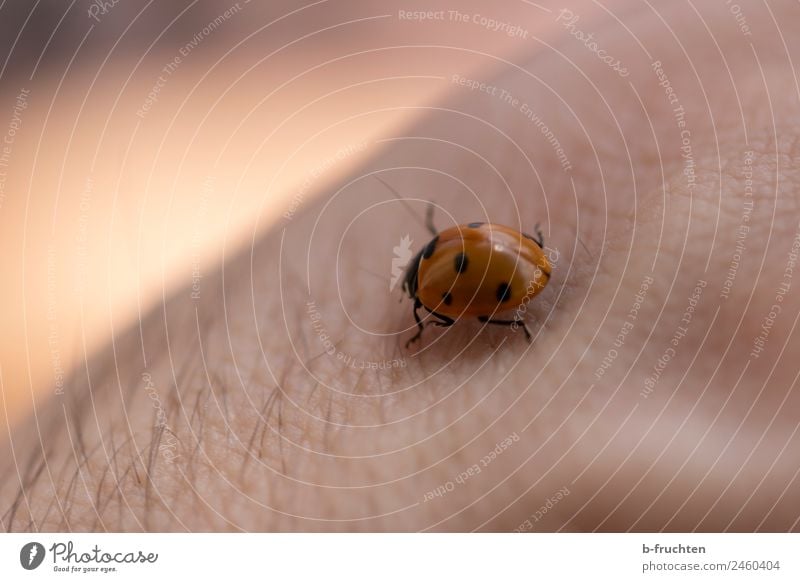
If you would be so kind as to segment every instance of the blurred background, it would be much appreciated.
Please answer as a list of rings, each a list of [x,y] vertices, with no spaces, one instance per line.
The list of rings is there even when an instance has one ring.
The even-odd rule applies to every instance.
[[[179,287],[198,281],[225,257],[241,249],[277,220],[380,149],[379,139],[410,123],[452,89],[452,72],[485,78],[507,58],[530,49],[523,36],[556,32],[539,20],[551,9],[526,2],[491,4],[475,0],[458,2],[458,10],[503,22],[526,22],[525,31],[498,33],[487,24],[460,21],[445,12],[421,16],[411,13],[432,10],[426,2],[317,1],[306,4],[286,1],[248,2],[110,0],[102,1],[7,0],[0,3],[0,301],[0,381],[4,412],[0,424],[18,423],[36,403],[59,392],[68,375],[94,351]]]

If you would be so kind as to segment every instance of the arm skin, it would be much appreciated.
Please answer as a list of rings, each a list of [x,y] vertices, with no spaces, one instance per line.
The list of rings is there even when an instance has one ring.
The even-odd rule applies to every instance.
[[[197,300],[187,287],[98,354],[73,378],[64,398],[45,405],[13,436],[11,461],[0,492],[3,526],[13,530],[449,530],[624,531],[628,530],[781,531],[800,529],[798,339],[795,327],[800,311],[796,275],[758,357],[750,357],[783,279],[798,224],[800,174],[796,72],[797,39],[787,31],[798,10],[787,3],[742,3],[753,35],[745,38],[725,5],[701,8],[702,22],[688,5],[618,11],[628,30],[605,12],[587,9],[576,27],[593,32],[601,48],[623,60],[630,75],[621,78],[558,22],[528,56],[503,65],[492,83],[532,106],[556,136],[572,164],[566,172],[547,137],[516,107],[453,85],[450,98],[381,147],[364,167],[300,207],[246,252],[203,279]],[[414,327],[409,301],[387,291],[393,247],[408,233],[418,250],[428,236],[419,222],[373,177],[377,173],[406,197],[435,202],[437,226],[484,219],[529,229],[539,220],[555,261],[552,281],[527,314],[535,340],[529,346],[520,333],[463,320],[448,329],[427,328],[420,344],[403,348]],[[690,186],[678,122],[652,62],[658,60],[685,111],[695,178]],[[727,298],[722,298],[743,217],[748,164],[754,181],[745,247]],[[402,362],[380,370],[348,366],[346,362]],[[645,382],[665,353],[669,359],[647,391]],[[641,301],[642,282],[652,280]],[[422,217],[424,203],[411,206]]]

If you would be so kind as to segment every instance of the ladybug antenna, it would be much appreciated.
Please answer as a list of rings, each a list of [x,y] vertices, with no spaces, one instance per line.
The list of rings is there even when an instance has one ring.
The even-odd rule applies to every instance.
[[[414,217],[417,221],[433,234],[436,235],[436,230],[433,224],[433,213],[434,207],[430,201],[426,210],[426,217],[424,223],[417,212],[413,210],[405,199],[389,184],[385,180],[374,174],[375,179],[381,182],[392,194]]]
[[[428,230],[431,234],[435,236],[437,232],[435,225],[433,221],[433,217],[435,208],[433,203],[430,200],[426,209],[426,214],[425,225]]]

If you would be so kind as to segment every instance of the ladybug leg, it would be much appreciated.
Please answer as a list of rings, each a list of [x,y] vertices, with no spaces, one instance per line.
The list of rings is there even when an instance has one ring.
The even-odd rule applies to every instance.
[[[419,339],[424,328],[423,322],[421,320],[418,313],[418,309],[423,306],[422,305],[421,301],[416,297],[412,312],[418,327],[418,330],[416,334],[406,342],[406,348],[408,348],[411,344]]]
[[[413,312],[415,320],[419,329],[415,335],[406,342],[406,348],[410,347],[410,344],[418,340],[421,336],[424,326],[424,325],[419,316],[418,311],[419,307],[424,307],[419,299],[417,298],[414,305]],[[447,316],[435,312],[425,307],[426,310],[439,320],[430,322],[428,323],[442,327],[448,327],[454,324],[455,320]]]
[[[526,340],[530,343],[532,340],[532,336],[529,329],[523,319],[505,320],[496,320],[490,319],[486,316],[479,316],[478,319],[483,323],[498,325],[510,326],[515,325],[521,326],[526,336]]]
[[[447,316],[429,310],[429,312],[440,321],[435,321],[431,322],[431,323],[440,327],[447,327],[452,326],[455,322],[455,320]]]

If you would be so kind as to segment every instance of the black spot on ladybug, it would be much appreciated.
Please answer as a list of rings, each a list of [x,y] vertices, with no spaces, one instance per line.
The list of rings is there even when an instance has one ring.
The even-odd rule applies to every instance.
[[[467,225],[470,228],[478,228],[484,224],[486,224],[483,222],[472,222]]]
[[[498,287],[496,291],[496,295],[497,301],[501,303],[510,300],[512,293],[511,284],[503,282]]]
[[[454,259],[454,266],[456,273],[462,273],[466,271],[468,266],[469,262],[468,258],[465,253],[458,253]]]
[[[445,305],[451,305],[453,300],[452,296],[450,292],[446,292],[442,294],[442,300]]]
[[[422,255],[424,259],[429,259],[433,254],[435,250],[438,240],[438,234],[426,245],[423,251]]]

